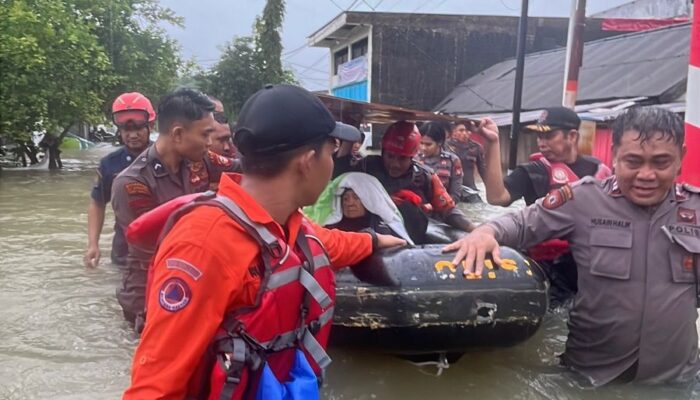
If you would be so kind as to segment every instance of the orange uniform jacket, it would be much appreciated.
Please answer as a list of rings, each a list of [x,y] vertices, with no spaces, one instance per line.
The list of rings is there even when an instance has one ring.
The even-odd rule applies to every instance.
[[[155,258],[153,279],[147,301],[147,323],[133,360],[131,385],[124,395],[124,399],[169,399],[184,398],[190,378],[227,311],[253,304],[260,284],[260,278],[249,270],[258,262],[260,253],[259,246],[243,229],[220,209],[215,207],[200,207],[183,217],[173,228],[161,245]],[[285,239],[290,246],[294,244],[304,216],[299,210],[291,215],[286,225],[288,236],[280,225],[238,185],[240,175],[227,174],[222,177],[219,192],[239,205],[253,221],[263,224],[274,234]],[[371,254],[372,249],[371,235],[363,233],[348,233],[315,226],[316,233],[328,252],[332,264],[338,268],[354,264]],[[164,297],[170,282],[176,282],[179,294],[175,300]]]

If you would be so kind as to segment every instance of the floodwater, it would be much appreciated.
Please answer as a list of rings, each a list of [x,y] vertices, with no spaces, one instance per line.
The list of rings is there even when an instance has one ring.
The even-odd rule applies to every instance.
[[[128,385],[130,364],[137,339],[123,320],[113,293],[119,279],[117,269],[108,263],[113,219],[109,212],[101,244],[103,259],[98,269],[86,270],[81,263],[86,241],[86,211],[95,167],[99,159],[113,149],[108,146],[80,152],[64,153],[65,170],[58,172],[26,170],[2,171],[0,182],[0,399],[117,399]],[[333,360],[322,392],[327,399],[577,399],[700,399],[700,387],[649,387],[637,385],[612,386],[599,389],[584,388],[558,367],[556,355],[562,351],[566,337],[565,313],[549,314],[535,336],[520,345],[508,348],[471,351],[436,377],[435,367],[420,367],[394,357],[339,348],[330,349]],[[482,220],[502,210],[481,205],[473,214],[474,220]]]

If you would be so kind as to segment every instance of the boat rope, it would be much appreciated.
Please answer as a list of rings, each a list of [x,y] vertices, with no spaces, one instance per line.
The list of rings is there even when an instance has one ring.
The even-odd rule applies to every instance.
[[[425,374],[438,377],[441,376],[442,372],[450,366],[445,353],[443,352],[438,354],[438,360],[436,361],[414,362],[408,361],[412,364],[420,368],[419,371]],[[424,367],[430,367],[433,366],[437,368],[436,374],[429,373],[424,371]]]

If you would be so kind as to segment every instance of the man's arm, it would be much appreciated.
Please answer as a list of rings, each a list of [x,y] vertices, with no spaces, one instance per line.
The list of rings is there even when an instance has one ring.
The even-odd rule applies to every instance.
[[[105,215],[106,203],[109,202],[111,195],[111,186],[112,182],[111,175],[107,169],[105,159],[102,159],[98,168],[96,180],[90,194],[91,198],[87,213],[88,225],[88,246],[84,258],[84,266],[94,268],[98,266],[101,255],[99,248],[99,239],[103,228]]]
[[[483,262],[487,253],[492,253],[496,263],[500,265],[500,259],[498,251],[498,243],[516,248],[526,248],[548,239],[565,237],[573,231],[575,227],[573,217],[577,212],[572,190],[569,186],[565,186],[552,192],[532,205],[517,212],[505,215],[478,227],[469,235],[445,247],[442,251],[458,251],[452,261],[456,265],[465,260],[465,274],[473,272],[479,275],[483,269]]]
[[[232,268],[231,260],[223,260],[212,251],[208,251],[201,246],[179,241],[157,254],[151,290],[147,298],[147,319],[140,343],[133,358],[131,384],[124,395],[123,399],[165,399],[186,398],[188,385],[229,306],[231,300],[239,297],[247,277],[247,268]],[[236,257],[247,253],[237,243]],[[244,256],[234,265],[244,265]],[[253,255],[257,254],[257,249],[253,248]]]
[[[371,255],[375,248],[385,248],[406,245],[405,240],[389,235],[376,234],[377,242],[373,245],[373,236],[367,233],[357,232],[346,232],[336,229],[329,229],[321,227],[313,222],[309,220],[313,227],[316,234],[326,250],[330,258],[331,263],[335,269],[357,264],[365,258]]]
[[[509,206],[513,201],[510,194],[504,185],[501,164],[499,134],[498,127],[492,119],[488,118],[483,118],[479,125],[478,131],[485,139],[485,169],[484,173],[480,173],[485,185],[487,202],[492,205]]]
[[[479,175],[482,179],[483,181],[485,174],[486,176],[486,164],[484,148],[481,145],[477,144],[476,158],[475,162]]]
[[[88,225],[88,247],[84,259],[85,266],[93,268],[97,267],[101,256],[99,248],[99,240],[104,223],[106,204],[97,202],[95,199],[91,199],[88,209],[87,215]]]

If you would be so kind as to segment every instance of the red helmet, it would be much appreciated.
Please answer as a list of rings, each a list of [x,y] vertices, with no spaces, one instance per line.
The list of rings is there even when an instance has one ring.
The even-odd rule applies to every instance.
[[[399,121],[389,126],[385,132],[382,141],[382,150],[407,157],[414,157],[418,152],[421,136],[419,131],[414,123],[403,121]]]
[[[118,96],[113,103],[112,108],[112,117],[114,122],[118,125],[131,119],[140,119],[146,115],[149,122],[153,122],[156,118],[156,114],[150,101],[143,94],[136,92],[129,92]],[[138,115],[141,113],[145,113],[145,115]]]

